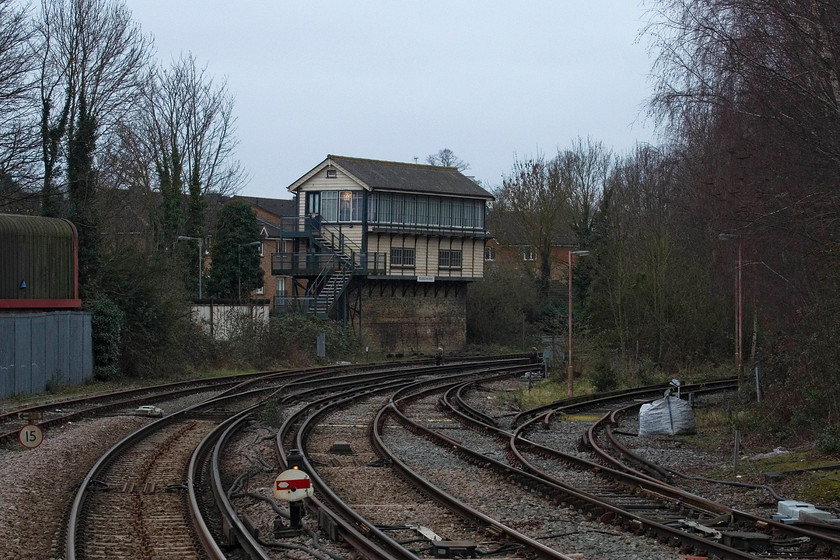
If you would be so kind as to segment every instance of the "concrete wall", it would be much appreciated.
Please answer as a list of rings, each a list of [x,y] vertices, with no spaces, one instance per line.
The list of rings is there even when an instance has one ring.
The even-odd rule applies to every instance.
[[[91,313],[76,311],[0,314],[0,399],[17,394],[24,395],[45,392],[49,386],[80,385],[90,378],[93,372]]]
[[[367,345],[386,353],[401,353],[407,355],[416,353],[433,354],[438,345],[442,345],[445,351],[460,349],[466,343],[466,298],[468,282],[445,282],[423,283],[411,281],[368,281],[362,287],[362,308],[361,331]]]
[[[264,327],[268,328],[270,305],[269,300],[259,300],[259,303],[220,303],[214,302],[203,304],[192,304],[192,319],[202,327],[204,331],[219,340],[227,340],[240,326],[243,321],[253,321]]]

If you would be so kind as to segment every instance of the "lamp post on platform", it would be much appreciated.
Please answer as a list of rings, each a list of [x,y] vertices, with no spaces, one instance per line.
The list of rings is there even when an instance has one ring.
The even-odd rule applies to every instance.
[[[739,234],[733,233],[720,233],[718,237],[722,241],[738,240],[738,260],[736,276],[736,297],[737,301],[736,308],[735,358],[736,373],[737,374],[739,386],[741,382],[743,362],[742,347],[743,335],[742,326],[743,322],[742,303],[743,299],[742,292],[742,238]]]
[[[199,285],[198,298],[202,300],[202,281],[203,247],[203,239],[198,237],[182,236],[178,236],[177,241],[198,241],[198,246],[199,250],[198,255],[198,279]]]
[[[574,393],[574,380],[572,355],[573,339],[573,317],[572,319],[573,295],[572,280],[573,256],[585,256],[589,254],[588,250],[574,250],[569,249],[568,258],[568,268],[569,272],[568,287],[568,378],[568,396],[572,397]]]

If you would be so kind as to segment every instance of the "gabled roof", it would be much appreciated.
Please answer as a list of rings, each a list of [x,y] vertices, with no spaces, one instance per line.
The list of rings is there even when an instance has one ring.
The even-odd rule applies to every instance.
[[[497,206],[488,212],[486,218],[487,228],[491,236],[501,245],[520,247],[526,247],[531,246],[526,230],[527,225],[522,223],[513,212]],[[552,236],[551,247],[569,247],[576,246],[572,232],[566,224],[559,224]]]
[[[257,222],[260,229],[260,236],[264,238],[273,239],[277,239],[282,237],[282,231],[280,227],[265,220],[257,217]]]
[[[349,176],[361,186],[369,190],[405,192],[438,195],[445,195],[494,200],[493,196],[472,179],[460,173],[457,168],[428,165],[365,159],[328,155],[324,161],[287,188],[294,191],[316,174],[325,168],[334,166]]]
[[[236,195],[233,199],[241,199],[246,201],[253,206],[266,211],[278,217],[293,215],[296,207],[294,199],[282,199],[255,197]]]

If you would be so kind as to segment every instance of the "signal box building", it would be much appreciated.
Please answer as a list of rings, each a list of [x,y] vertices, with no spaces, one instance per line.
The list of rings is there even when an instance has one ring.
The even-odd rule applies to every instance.
[[[293,309],[346,322],[371,346],[390,353],[430,353],[440,344],[450,350],[464,345],[466,334],[466,296],[469,283],[483,279],[484,249],[488,235],[485,225],[486,206],[492,195],[455,168],[362,159],[331,155],[287,188],[295,196],[296,216],[285,220],[280,228],[286,251],[272,255],[272,274],[291,278],[291,295],[280,302],[283,309]]]

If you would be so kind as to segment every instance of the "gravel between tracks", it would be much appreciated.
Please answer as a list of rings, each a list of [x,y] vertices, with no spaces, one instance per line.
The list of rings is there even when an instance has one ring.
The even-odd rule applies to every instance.
[[[61,559],[64,547],[62,529],[64,519],[79,484],[102,454],[120,440],[153,420],[149,418],[116,414],[113,416],[75,422],[46,431],[43,443],[35,449],[27,450],[17,445],[0,450],[0,557],[10,560],[36,560]],[[202,393],[160,404],[167,413],[190,406],[208,398],[208,394]]]
[[[63,550],[63,542],[59,542],[64,516],[79,484],[98,458],[117,441],[150,422],[148,418],[132,417],[112,417],[84,421],[47,433],[44,442],[35,449],[0,450],[0,505],[0,540],[3,544],[3,557],[10,559],[47,559],[60,558],[57,552]]]
[[[98,458],[117,441],[149,422],[147,418],[128,416],[115,416],[74,423],[59,429],[50,430],[41,446],[33,450],[25,450],[18,446],[0,449],[0,540],[2,544],[2,557],[12,560],[40,560],[60,558],[58,552],[62,547],[60,531],[66,511],[78,484]],[[694,475],[703,475],[732,461],[731,449],[707,450],[700,448],[704,433],[685,438],[656,437],[643,439],[627,437],[627,442],[640,453],[652,458],[661,465]],[[730,486],[690,482],[696,493],[718,500],[735,508],[767,515],[775,511],[775,503],[766,492],[748,491]],[[643,557],[628,551],[628,535],[612,536],[596,533],[610,529],[593,523],[591,539],[615,539],[616,547],[624,547],[613,555],[603,553],[598,557],[586,549],[584,540],[578,541],[585,559]],[[489,414],[500,416],[510,412],[508,405],[488,398],[489,393],[483,393],[483,409]],[[445,468],[451,458],[438,450],[417,457],[436,461],[428,469]],[[773,486],[784,498],[797,499],[794,478]],[[516,506],[527,514],[532,498],[526,494],[517,498]],[[762,483],[760,474],[745,471],[742,481]],[[415,441],[403,452],[407,455],[420,453],[420,447]],[[396,446],[401,436],[392,432],[390,443]],[[164,405],[167,413],[186,405]],[[654,558],[670,558],[673,554],[666,551]],[[621,430],[632,431],[632,421]],[[584,528],[582,520],[577,520],[579,527]]]

